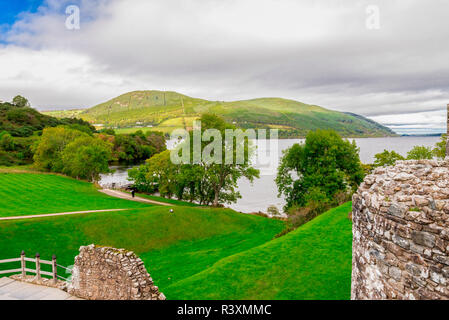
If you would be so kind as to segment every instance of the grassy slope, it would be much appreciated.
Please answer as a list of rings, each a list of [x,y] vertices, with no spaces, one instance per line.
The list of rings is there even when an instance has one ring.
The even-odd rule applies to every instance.
[[[283,229],[283,222],[255,216],[240,214],[228,209],[193,208],[189,207],[174,207],[174,214],[169,213],[170,208],[155,206],[145,209],[139,209],[118,213],[98,213],[94,214],[41,218],[23,221],[0,221],[0,258],[18,257],[22,249],[29,255],[39,252],[43,259],[49,259],[53,253],[58,256],[58,262],[63,265],[71,265],[79,247],[90,243],[132,250],[141,256],[153,278],[163,291],[172,283],[189,277],[211,266],[224,257],[238,253],[267,242]],[[0,264],[1,269],[10,269],[18,266]]]
[[[331,210],[306,224],[290,234],[244,252],[225,258],[208,269],[189,278],[169,286],[164,292],[171,299],[285,299],[350,299],[351,255],[352,236],[351,231],[351,223],[347,216],[352,207],[350,202],[341,207]]]
[[[39,251],[43,259],[49,259],[53,253],[58,256],[58,262],[63,265],[71,265],[79,247],[91,243],[133,250],[142,258],[151,275],[169,299],[348,299],[350,290],[351,250],[351,223],[346,217],[352,206],[348,203],[324,214],[284,237],[272,240],[284,227],[284,222],[255,216],[240,214],[228,209],[215,209],[199,207],[175,206],[173,215],[169,213],[170,207],[155,206],[116,213],[106,213],[40,218],[26,220],[0,221],[0,259],[17,257],[23,249],[30,256]],[[15,192],[15,200],[23,198],[22,205],[29,210],[38,205],[37,198],[49,208],[59,208],[58,201],[71,198],[92,199],[91,191],[97,194],[93,187],[87,189],[85,183],[53,175],[10,174],[2,176],[1,186],[14,189],[17,184],[39,184],[34,188],[22,188]],[[9,207],[11,215],[19,215],[23,210],[21,206]],[[17,268],[16,264],[2,264],[1,269]],[[1,207],[10,205],[3,193]],[[73,192],[53,192],[60,186]],[[29,191],[32,195],[28,199],[23,195]]]
[[[145,204],[114,198],[98,192],[92,184],[56,175],[46,174],[27,174],[29,173],[18,174],[0,173],[0,217],[40,214],[107,209],[120,209],[149,207]]]
[[[231,122],[235,122],[245,128],[276,128],[294,130],[299,135],[305,135],[308,131],[320,128],[334,129],[345,136],[383,136],[393,134],[388,129],[372,121],[367,121],[361,117],[325,109],[321,107],[307,104],[296,101],[278,98],[265,98],[231,102],[211,101],[193,98],[173,92],[149,91],[138,91],[125,94],[89,109],[79,114],[83,119],[98,123],[123,127],[133,125],[137,122],[156,125],[156,127],[147,130],[161,130],[165,132],[169,132],[178,127],[190,127],[193,120],[202,113],[208,111],[221,115]]]

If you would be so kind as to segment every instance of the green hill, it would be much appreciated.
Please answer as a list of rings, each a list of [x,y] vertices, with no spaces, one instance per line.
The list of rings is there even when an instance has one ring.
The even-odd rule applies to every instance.
[[[15,137],[28,137],[32,135],[37,131],[40,131],[47,127],[54,127],[60,125],[74,125],[91,126],[80,119],[60,117],[57,118],[45,113],[41,113],[30,107],[18,107],[10,103],[0,103],[0,132],[5,131]]]
[[[191,128],[193,121],[199,117],[201,113],[210,112],[223,116],[226,120],[243,128],[279,128],[281,137],[304,137],[309,131],[319,129],[333,129],[346,137],[390,136],[394,134],[391,130],[373,121],[358,115],[329,110],[318,106],[305,104],[297,101],[278,98],[264,98],[231,102],[217,101],[211,101],[189,97],[175,92],[151,91],[135,91],[120,96],[86,110],[80,112],[76,115],[95,124],[102,124],[108,127],[128,128],[133,127],[144,127],[165,132],[169,132],[176,128]]]
[[[95,128],[88,123],[81,119],[61,117],[57,118],[50,115],[41,113],[30,107],[20,107],[8,102],[0,103],[0,166],[22,165],[32,163],[33,152],[32,147],[37,140],[39,135],[44,128],[65,125],[83,129],[87,131],[95,131]],[[5,135],[10,142],[6,148],[2,140]]]

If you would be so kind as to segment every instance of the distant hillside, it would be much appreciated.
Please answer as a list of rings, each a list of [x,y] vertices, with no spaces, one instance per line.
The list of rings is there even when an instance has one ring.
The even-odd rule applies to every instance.
[[[135,91],[123,95],[78,113],[77,116],[96,124],[102,124],[107,127],[127,128],[132,127],[152,127],[152,130],[159,130],[167,133],[178,127],[191,128],[193,121],[199,117],[201,113],[210,112],[223,116],[226,120],[243,128],[279,128],[280,137],[304,137],[309,131],[319,129],[333,129],[346,137],[375,137],[396,135],[390,129],[370,120],[358,115],[329,110],[318,106],[305,104],[297,101],[278,98],[263,98],[231,102],[217,101],[211,101],[189,97],[175,92],[151,91]]]
[[[32,135],[37,131],[39,131],[47,127],[54,127],[60,125],[74,125],[76,124],[89,127],[93,130],[95,129],[81,119],[69,118],[58,118],[45,114],[41,113],[30,107],[18,107],[10,103],[0,103],[0,132],[5,131],[15,137],[28,137]]]

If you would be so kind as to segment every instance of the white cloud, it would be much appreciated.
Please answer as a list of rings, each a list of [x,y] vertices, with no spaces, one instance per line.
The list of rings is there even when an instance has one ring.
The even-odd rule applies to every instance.
[[[362,1],[227,0],[164,0],[111,0],[81,1],[81,31],[70,31],[65,28],[64,6],[70,2],[51,0],[35,14],[24,15],[5,36],[10,44],[0,48],[0,68],[7,71],[0,73],[0,97],[6,99],[19,92],[30,97],[31,101],[40,108],[90,106],[131,90],[148,89],[174,90],[198,97],[220,100],[251,98],[261,96],[279,96],[321,105],[338,110],[356,112],[386,123],[392,119],[409,123],[413,119],[403,114],[432,112],[438,109],[443,110],[449,99],[449,65],[446,60],[449,49],[449,22],[446,17],[449,4],[443,0],[435,0],[432,6],[419,0],[401,1],[382,0]],[[377,31],[366,30],[366,5],[379,4],[381,28]],[[432,113],[429,117],[422,116],[423,120],[435,121]],[[386,118],[379,117],[386,114],[393,114]]]

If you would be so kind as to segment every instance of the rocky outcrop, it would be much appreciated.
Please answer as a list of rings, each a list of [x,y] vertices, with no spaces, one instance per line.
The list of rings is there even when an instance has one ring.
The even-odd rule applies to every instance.
[[[72,280],[67,289],[69,293],[78,297],[91,300],[165,300],[165,296],[159,292],[158,287],[154,285],[153,281],[146,269],[142,260],[135,255],[132,251],[128,251],[124,249],[119,249],[90,245],[81,247],[79,255],[75,257],[75,263],[72,274]]]
[[[357,192],[353,197],[353,259],[352,282],[352,299],[449,299],[449,161],[418,160],[420,161],[398,161],[396,166],[376,169],[371,175],[367,176]]]

